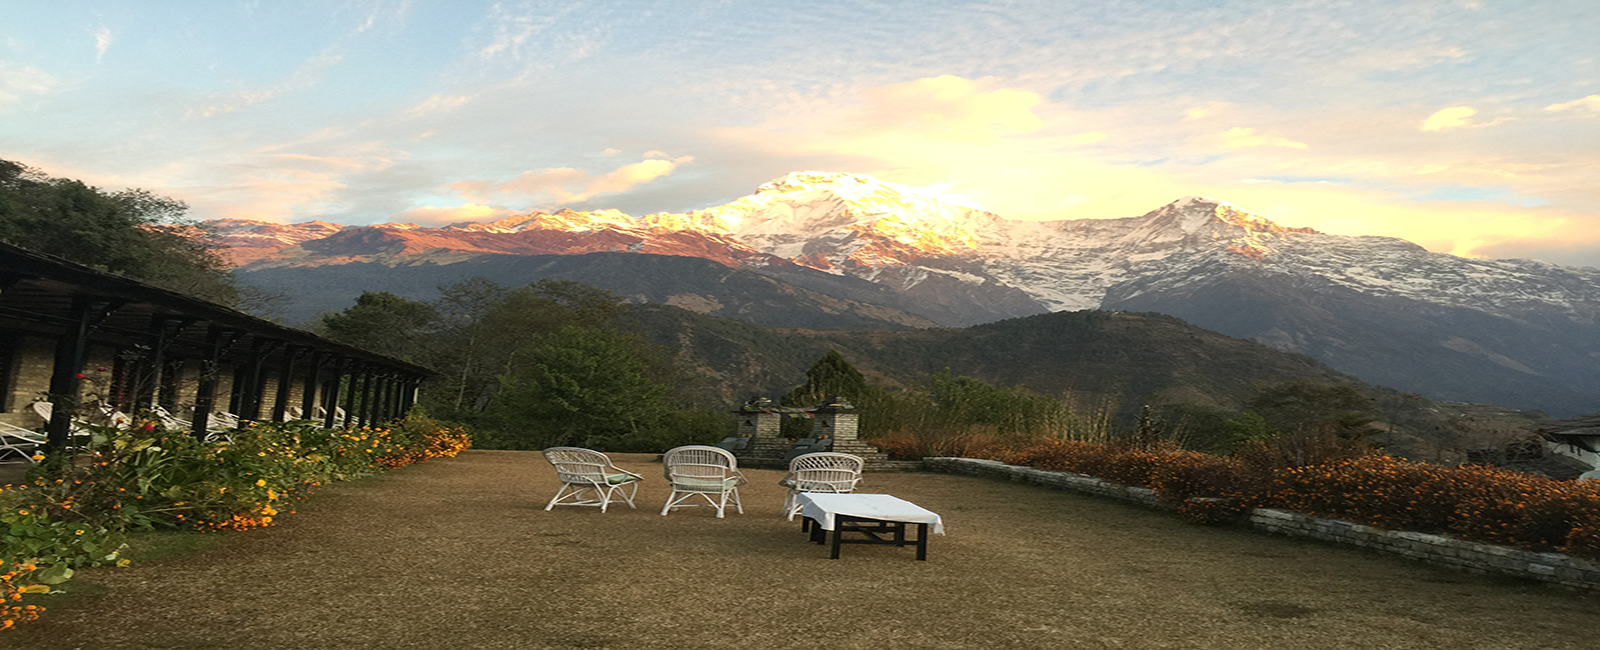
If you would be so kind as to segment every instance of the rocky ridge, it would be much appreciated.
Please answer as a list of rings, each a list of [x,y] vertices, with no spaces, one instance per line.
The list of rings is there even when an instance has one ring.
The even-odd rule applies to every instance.
[[[1343,371],[1447,399],[1495,393],[1453,388],[1424,375],[1482,373],[1486,382],[1523,386],[1511,403],[1563,411],[1600,403],[1600,270],[1557,266],[1531,260],[1476,260],[1435,253],[1396,238],[1335,235],[1281,225],[1215,198],[1185,197],[1137,217],[1020,222],[855,173],[797,172],[760,186],[755,193],[727,204],[685,213],[658,213],[635,217],[614,210],[535,212],[487,223],[428,228],[407,224],[349,227],[319,222],[286,226],[234,220],[212,224],[248,271],[287,266],[326,267],[355,262],[391,265],[450,264],[484,254],[535,255],[620,252],[697,257],[779,276],[807,268],[888,287],[897,296],[895,306],[948,327],[1053,311],[1106,308],[1161,311],[1234,336],[1255,338],[1281,349],[1310,354]],[[1348,353],[1380,341],[1398,342],[1388,352]],[[816,276],[799,275],[800,286],[827,293]],[[1570,395],[1547,404],[1540,393]],[[1421,347],[1410,359],[1383,360]]]

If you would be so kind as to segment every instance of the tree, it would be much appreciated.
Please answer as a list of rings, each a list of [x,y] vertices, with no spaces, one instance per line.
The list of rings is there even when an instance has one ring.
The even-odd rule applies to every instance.
[[[855,368],[836,350],[831,349],[807,370],[805,383],[791,390],[781,398],[780,403],[786,406],[813,406],[830,396],[838,395],[854,400],[860,400],[868,388],[864,376]]]
[[[204,299],[233,306],[239,295],[228,264],[215,253],[220,246],[202,225],[186,217],[187,204],[140,189],[107,192],[75,180],[52,178],[18,163],[0,160],[0,240],[16,245]]]
[[[1237,436],[1245,441],[1239,451],[1251,453],[1265,462],[1294,466],[1302,466],[1365,453],[1372,447],[1371,437],[1380,432],[1370,425],[1374,421],[1370,413],[1373,401],[1351,386],[1325,383],[1308,380],[1296,380],[1265,388],[1247,405],[1248,413],[1236,424]],[[1263,431],[1263,424],[1274,433],[1270,436]]]
[[[1024,433],[1035,434],[1051,433],[1064,427],[1069,416],[1067,408],[1060,401],[1033,393],[1020,386],[1008,387],[995,386],[971,377],[955,376],[948,367],[939,372],[928,376],[929,393],[937,408],[937,420],[956,427],[991,426],[1000,434]]]
[[[577,444],[588,447],[611,448],[623,439],[649,430],[666,413],[675,410],[669,399],[670,387],[648,380],[646,373],[651,361],[643,342],[635,337],[610,331],[568,325],[555,332],[536,336],[518,351],[519,362],[500,378],[500,390],[489,413],[498,430],[495,441],[505,448],[537,449],[557,445]]]
[[[320,324],[330,339],[387,356],[421,362],[429,350],[428,336],[437,329],[438,311],[429,304],[408,300],[389,292],[363,292],[354,305],[342,312],[324,315]]]
[[[832,396],[842,396],[852,401],[859,409],[864,401],[871,401],[864,376],[835,350],[831,349],[808,369],[805,382],[787,393],[780,398],[780,405],[794,407],[812,407]],[[810,433],[811,423],[809,419],[795,419],[785,418],[780,424],[781,435],[792,438],[807,437]],[[863,417],[860,425],[864,431],[867,427],[869,417]]]
[[[621,300],[609,292],[577,283],[543,280],[515,290],[501,288],[486,280],[476,278],[442,288],[438,307],[444,315],[444,332],[432,366],[448,378],[432,390],[429,396],[462,415],[478,414],[488,408],[499,388],[499,377],[512,372],[524,360],[518,352],[531,341],[569,326],[614,329],[626,309]]]
[[[1352,386],[1325,383],[1309,380],[1296,380],[1264,388],[1247,406],[1247,410],[1257,413],[1272,428],[1282,433],[1299,432],[1330,428],[1341,433],[1341,438],[1363,437],[1377,432],[1367,427],[1373,420],[1371,413],[1373,401]]]

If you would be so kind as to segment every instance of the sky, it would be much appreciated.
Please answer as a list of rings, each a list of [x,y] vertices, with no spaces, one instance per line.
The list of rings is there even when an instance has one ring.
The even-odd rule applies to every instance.
[[[1600,11],[1592,0],[1022,0],[984,3],[922,0],[472,2],[468,0],[0,1],[0,158],[108,189],[141,188],[186,201],[192,217],[352,224],[484,221],[535,210],[614,208],[635,215],[721,206],[791,171],[860,172],[1021,220],[1111,218],[1141,215],[1186,195],[1219,198],[1284,225],[1344,235],[1394,235],[1443,253],[1600,267]]]

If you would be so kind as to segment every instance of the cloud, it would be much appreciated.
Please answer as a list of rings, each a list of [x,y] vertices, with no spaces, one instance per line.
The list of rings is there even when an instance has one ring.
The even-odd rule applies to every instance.
[[[871,88],[863,94],[866,106],[858,119],[865,129],[915,130],[929,136],[956,139],[989,139],[999,135],[1031,133],[1040,129],[1044,122],[1032,111],[1042,100],[1038,94],[1030,91],[1011,89],[984,90],[992,80],[972,80],[949,75]]]
[[[419,118],[437,113],[446,112],[471,102],[475,97],[468,95],[450,95],[436,94],[404,112],[404,116],[408,118]]]
[[[416,208],[399,213],[390,218],[390,222],[403,223],[413,223],[425,226],[441,226],[465,222],[475,222],[480,223],[498,220],[512,215],[515,211],[502,207],[488,206],[470,202],[464,205],[453,207],[426,207]]]
[[[17,103],[27,96],[48,94],[56,89],[58,83],[54,77],[36,68],[11,64],[0,60],[0,108]]]
[[[1298,149],[1305,149],[1310,146],[1305,143],[1297,142],[1276,134],[1258,134],[1254,128],[1237,127],[1217,135],[1217,139],[1223,148],[1280,147]]]
[[[508,181],[470,180],[456,182],[449,186],[461,197],[482,203],[490,202],[497,195],[518,195],[540,201],[552,201],[556,204],[569,204],[584,201],[601,194],[611,194],[625,192],[636,186],[668,175],[680,165],[692,161],[694,157],[685,156],[672,159],[652,159],[626,165],[599,176],[591,176],[588,172],[570,167],[530,170]]]
[[[1428,117],[1420,128],[1424,131],[1440,131],[1472,125],[1471,118],[1479,112],[1470,106],[1457,106],[1439,110]]]
[[[1544,110],[1557,112],[1571,110],[1593,112],[1600,112],[1600,94],[1596,94],[1563,103],[1553,104],[1545,107]]]
[[[114,39],[110,29],[103,26],[91,32],[95,39],[96,59],[98,62],[110,47]]]
[[[1192,107],[1185,110],[1185,115],[1184,119],[1187,121],[1200,120],[1214,115],[1226,110],[1233,105],[1228,102],[1209,102],[1204,104]]]
[[[338,52],[330,48],[307,60],[300,65],[284,80],[272,85],[252,90],[235,92],[221,96],[209,104],[200,108],[192,114],[202,118],[208,118],[237,111],[284,94],[307,90],[319,84],[326,72],[341,62],[343,58]]]

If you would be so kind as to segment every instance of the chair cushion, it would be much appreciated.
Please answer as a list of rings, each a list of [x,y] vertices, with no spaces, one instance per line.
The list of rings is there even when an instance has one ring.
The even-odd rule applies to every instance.
[[[712,491],[719,492],[733,489],[739,485],[739,480],[735,478],[722,479],[689,477],[677,477],[672,480],[674,489],[692,491]]]
[[[830,483],[789,479],[784,479],[779,482],[779,486],[799,491],[813,491],[834,492],[838,490],[836,486]]]
[[[623,484],[640,480],[640,477],[627,474],[606,474],[607,483],[612,485]]]

